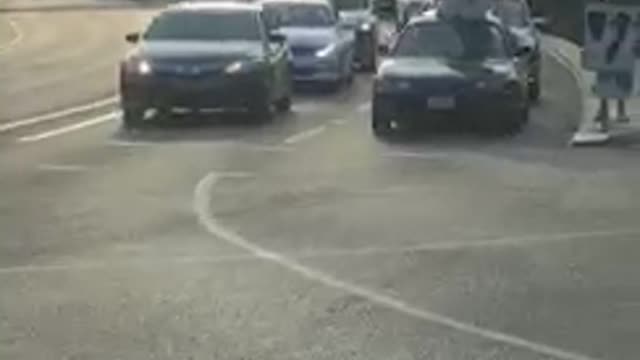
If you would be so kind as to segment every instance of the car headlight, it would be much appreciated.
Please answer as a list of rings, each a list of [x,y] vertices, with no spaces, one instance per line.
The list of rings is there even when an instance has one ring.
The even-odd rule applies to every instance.
[[[332,54],[336,48],[336,46],[335,44],[331,44],[319,50],[315,53],[316,57],[323,58],[325,58]]]
[[[363,32],[367,32],[371,31],[372,27],[371,23],[366,22],[361,24],[359,29]]]
[[[238,73],[242,71],[244,67],[244,63],[241,61],[237,61],[230,64],[225,68],[225,72],[228,74],[234,74]]]
[[[375,90],[382,92],[405,91],[411,89],[411,82],[405,79],[387,78],[383,77],[379,78],[375,81]]]
[[[142,75],[146,75],[151,74],[153,70],[151,65],[150,62],[146,61],[147,60],[143,60],[139,62],[137,66],[137,72]]]
[[[125,69],[127,73],[138,75],[148,75],[152,73],[153,69],[152,64],[147,60],[134,58],[129,60],[125,64]]]
[[[241,73],[245,73],[253,71],[258,68],[260,62],[248,60],[238,60],[240,61],[235,61],[226,66],[224,72],[230,75],[232,75]]]

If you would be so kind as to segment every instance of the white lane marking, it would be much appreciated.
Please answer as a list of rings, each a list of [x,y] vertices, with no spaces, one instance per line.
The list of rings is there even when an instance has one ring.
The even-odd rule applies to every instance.
[[[338,126],[346,124],[346,120],[342,119],[334,119],[330,121],[332,122],[331,123],[335,125],[339,125]]]
[[[41,171],[58,172],[84,172],[90,169],[88,166],[81,165],[61,164],[41,164],[37,166],[37,169]]]
[[[613,230],[609,231],[600,231],[532,236],[463,242],[441,242],[402,247],[375,247],[348,249],[320,249],[289,251],[283,252],[283,256],[298,259],[310,259],[344,257],[369,256],[438,251],[454,251],[482,247],[523,246],[530,246],[545,243],[572,241],[602,236],[604,237],[632,235],[640,235],[640,230]],[[261,259],[252,254],[243,254],[239,255],[207,256],[182,256],[174,258],[147,260],[137,259],[133,260],[101,262],[103,261],[76,262],[67,264],[29,265],[0,268],[0,274],[45,273],[64,271],[106,270],[127,269],[137,267],[151,267],[187,264],[212,264],[242,262],[250,263]],[[225,173],[224,178],[244,178],[249,177],[247,173]],[[640,302],[627,302],[616,304],[620,306],[640,306]]]
[[[8,43],[0,45],[0,54],[7,52],[16,46],[21,43],[24,37],[23,33],[20,28],[14,20],[8,18],[7,22],[9,26],[14,34],[12,38]]]
[[[371,103],[372,102],[364,102],[357,107],[357,111],[360,112],[368,112],[370,111],[372,106]]]
[[[58,119],[68,116],[80,113],[85,112],[112,105],[117,103],[117,97],[111,97],[105,99],[99,100],[91,103],[73,107],[54,112],[41,115],[29,118],[13,121],[8,123],[0,124],[0,133],[9,131],[18,128]]]
[[[87,120],[52,130],[32,135],[25,136],[18,139],[18,142],[26,143],[39,141],[58,136],[62,135],[94,126],[99,125],[106,122],[112,121],[119,117],[119,112],[114,112],[103,115]]]
[[[427,252],[433,252],[456,251],[481,248],[520,247],[526,247],[547,244],[576,241],[602,237],[607,238],[629,236],[636,236],[640,235],[640,229],[632,229],[628,230],[602,230],[586,232],[565,233],[541,235],[518,236],[493,239],[461,241],[451,241],[424,243],[415,245],[395,247],[369,247],[349,249],[324,249],[304,251],[293,253],[288,253],[291,257],[300,258],[339,257],[372,256],[390,254],[401,254]]]
[[[371,302],[383,307],[397,311],[411,317],[436,324],[469,334],[514,347],[531,351],[538,354],[564,360],[594,360],[594,358],[521,338],[517,336],[503,333],[462,322],[452,318],[414,306],[394,297],[378,293],[365,287],[338,279],[330,275],[301,264],[295,260],[284,255],[264,248],[250,241],[219,223],[213,216],[210,203],[213,187],[220,179],[225,177],[224,174],[210,173],[201,180],[197,185],[194,192],[194,209],[202,226],[213,236],[230,244],[247,251],[256,257],[276,264],[305,278],[322,284],[328,287],[365,298]]]
[[[324,126],[320,126],[313,128],[309,129],[293,135],[284,140],[284,144],[289,145],[293,145],[309,139],[316,136],[321,134],[326,130],[326,126],[322,125]]]
[[[0,275],[4,275],[30,273],[45,273],[65,271],[111,270],[118,269],[127,269],[135,267],[152,267],[185,264],[212,264],[251,261],[255,261],[257,257],[247,254],[241,255],[232,255],[212,257],[180,257],[172,259],[146,260],[120,261],[80,262],[68,264],[34,265],[28,265],[0,268]]]
[[[422,152],[400,151],[391,151],[383,154],[383,156],[387,157],[408,158],[428,160],[441,159],[447,158],[451,156],[451,154],[444,153],[438,152]]]
[[[155,141],[141,140],[110,140],[106,142],[106,146],[117,147],[129,147],[133,148],[140,147],[158,147],[167,146],[200,147],[237,147],[243,150],[249,150],[263,152],[277,152],[275,153],[289,152],[293,150],[293,148],[288,146],[278,145],[256,144],[242,141],[224,140],[220,141],[212,140],[159,140]]]

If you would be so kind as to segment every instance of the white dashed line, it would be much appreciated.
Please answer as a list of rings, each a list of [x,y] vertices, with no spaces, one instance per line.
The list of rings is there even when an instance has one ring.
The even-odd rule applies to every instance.
[[[536,353],[541,355],[548,356],[563,360],[594,360],[594,358],[525,339],[467,323],[433,312],[419,308],[389,295],[379,293],[365,287],[338,279],[328,274],[303,265],[295,260],[284,255],[264,248],[252,242],[224,226],[214,218],[210,204],[213,187],[220,179],[225,177],[224,174],[210,173],[199,182],[194,192],[194,209],[202,226],[214,237],[249,252],[257,258],[274,263],[309,280],[317,282],[331,288],[362,297],[379,306],[394,310],[411,317],[436,324],[479,337]]]
[[[18,139],[18,142],[26,143],[35,142],[66,134],[84,129],[90,127],[99,125],[107,122],[112,121],[119,117],[119,112],[114,112],[107,114],[103,115],[84,121],[52,130],[32,135],[25,136]]]
[[[334,119],[330,121],[332,124],[340,126],[341,125],[342,125],[346,124],[346,120],[342,119]]]
[[[115,96],[110,98],[104,99],[87,104],[69,108],[62,110],[33,117],[14,121],[8,123],[0,124],[0,133],[5,132],[19,128],[57,119],[89,111],[116,104],[118,99]]]
[[[227,140],[220,141],[212,140],[178,140],[174,141],[170,140],[166,141],[160,140],[156,141],[140,140],[110,140],[106,142],[106,146],[127,148],[128,147],[134,148],[139,147],[160,147],[164,146],[193,147],[236,147],[242,150],[247,150],[261,152],[272,152],[276,153],[289,152],[294,149],[291,147],[280,145],[271,145],[245,142],[241,141]]]
[[[10,19],[6,21],[14,34],[12,38],[8,43],[0,45],[0,54],[7,52],[22,42],[24,36],[20,28],[14,20]]]
[[[42,171],[59,172],[83,172],[89,170],[89,166],[78,165],[56,164],[40,164],[37,168]]]
[[[291,145],[299,143],[321,134],[326,130],[326,126],[317,126],[319,127],[312,128],[291,136],[284,141],[284,144]]]

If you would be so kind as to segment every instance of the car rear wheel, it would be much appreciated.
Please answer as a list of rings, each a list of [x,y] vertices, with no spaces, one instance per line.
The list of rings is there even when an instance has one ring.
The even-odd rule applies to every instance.
[[[392,121],[388,119],[381,116],[374,111],[372,115],[371,125],[373,134],[378,138],[387,140],[391,138],[395,135],[395,130],[393,126]]]
[[[530,101],[534,102],[538,102],[540,100],[541,96],[541,86],[539,77],[536,77],[529,85],[529,97]]]
[[[145,110],[143,107],[130,105],[126,105],[122,107],[122,116],[123,126],[127,129],[136,129],[141,127],[144,120]]]

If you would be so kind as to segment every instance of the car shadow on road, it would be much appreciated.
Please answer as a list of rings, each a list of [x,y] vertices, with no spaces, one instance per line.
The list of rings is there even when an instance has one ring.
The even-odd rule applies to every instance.
[[[244,113],[208,113],[203,114],[173,114],[166,116],[153,117],[145,121],[139,128],[133,129],[120,128],[113,136],[115,140],[134,142],[176,143],[193,141],[200,142],[209,142],[232,141],[254,138],[275,132],[284,127],[297,117],[295,113],[289,113],[275,114],[272,119],[253,117]]]

